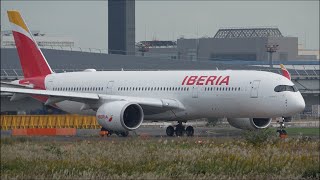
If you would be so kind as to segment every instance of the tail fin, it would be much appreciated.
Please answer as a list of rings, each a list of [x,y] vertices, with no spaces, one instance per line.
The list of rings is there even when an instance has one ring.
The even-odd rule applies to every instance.
[[[11,23],[13,35],[20,60],[20,62],[23,72],[25,78],[35,77],[40,76],[44,76],[52,73],[52,71],[46,60],[44,56],[33,37],[25,22],[19,12],[20,11],[9,10],[11,11],[7,11],[10,23]]]
[[[280,66],[282,70],[282,75],[289,79],[290,80],[291,80],[291,76],[289,72],[282,63],[281,65],[280,63]]]

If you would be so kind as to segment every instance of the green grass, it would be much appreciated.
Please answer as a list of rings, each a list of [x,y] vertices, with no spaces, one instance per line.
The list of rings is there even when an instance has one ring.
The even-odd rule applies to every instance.
[[[287,132],[289,136],[314,136],[319,137],[320,133],[320,129],[318,128],[307,128],[291,127],[287,127],[289,128],[285,128],[285,129]],[[269,128],[272,129],[275,131],[276,131],[276,128]]]
[[[31,139],[1,138],[1,179],[107,179],[220,179],[288,179],[297,178],[316,179],[320,176],[319,167],[319,139],[306,141],[301,139],[272,139],[259,146],[255,146],[243,139],[217,138],[176,138],[144,139],[131,137],[124,139],[110,139],[89,141],[85,140],[73,142],[55,142],[35,141]]]
[[[289,127],[291,128],[286,128],[287,133],[290,135],[297,135],[312,136],[318,136],[319,138],[319,133],[320,129],[318,128],[293,128]]]

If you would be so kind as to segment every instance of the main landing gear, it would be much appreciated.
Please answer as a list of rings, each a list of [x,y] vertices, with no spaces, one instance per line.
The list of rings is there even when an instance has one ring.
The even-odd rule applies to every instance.
[[[122,137],[126,137],[130,134],[129,133],[128,131],[122,132],[110,131],[102,127],[99,134],[100,134],[101,138],[102,137],[106,135],[107,136],[111,136],[112,134],[116,134],[118,136]]]
[[[184,136],[185,133],[188,136],[193,136],[194,134],[194,128],[191,126],[187,126],[187,127],[186,129],[184,125],[182,125],[182,122],[178,122],[178,125],[174,126],[176,127],[170,126],[169,125],[166,129],[166,132],[167,136],[174,136],[174,134],[177,136]]]

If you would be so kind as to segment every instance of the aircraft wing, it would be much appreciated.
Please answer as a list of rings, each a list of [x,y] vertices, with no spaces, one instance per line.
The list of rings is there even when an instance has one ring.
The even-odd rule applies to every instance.
[[[90,93],[79,92],[59,91],[44,90],[32,89],[19,88],[5,87],[1,87],[1,92],[14,93],[12,100],[18,100],[19,98],[14,99],[14,96],[20,97],[22,95],[37,95],[49,97],[45,103],[46,105],[50,105],[56,103],[66,100],[81,102],[87,104],[94,104],[97,106],[110,102],[115,101],[124,101],[133,102],[141,105],[144,110],[153,110],[154,113],[159,113],[168,110],[177,109],[184,110],[184,106],[178,101],[174,99],[166,99],[152,98],[136,97],[126,96],[110,95]]]
[[[5,87],[20,88],[33,89],[33,85],[28,85],[16,84],[9,82],[2,82],[1,80],[1,87]]]

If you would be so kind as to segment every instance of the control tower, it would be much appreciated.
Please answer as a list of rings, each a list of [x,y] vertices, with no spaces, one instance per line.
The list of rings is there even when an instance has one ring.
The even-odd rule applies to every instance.
[[[135,0],[108,0],[108,49],[109,54],[134,55],[135,51]]]

